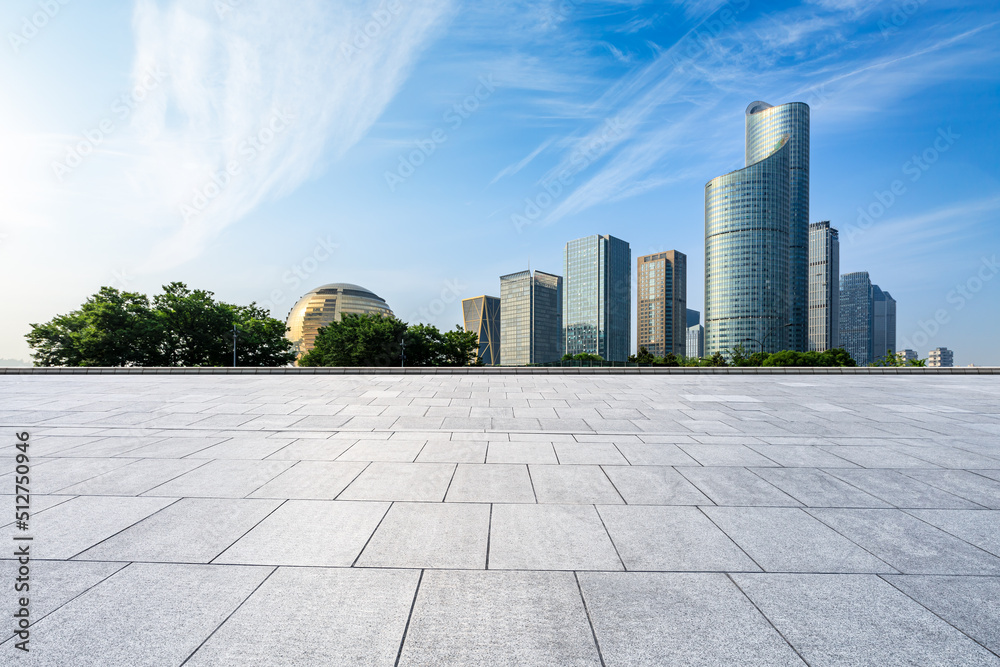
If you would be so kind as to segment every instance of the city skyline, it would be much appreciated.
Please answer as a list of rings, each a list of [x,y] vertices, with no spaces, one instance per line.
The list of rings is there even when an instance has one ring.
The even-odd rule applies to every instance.
[[[629,240],[636,256],[677,248],[689,256],[688,304],[703,306],[703,184],[743,162],[743,108],[753,100],[804,101],[811,109],[810,221],[829,220],[841,233],[842,274],[868,269],[898,299],[897,344],[921,352],[941,346],[956,350],[956,365],[1000,363],[990,332],[999,327],[995,219],[1000,207],[997,116],[999,10],[986,2],[946,8],[924,5],[894,24],[892,3],[633,5],[469,5],[441,2],[407,4],[362,48],[353,41],[379,3],[331,2],[287,13],[244,3],[220,15],[215,6],[175,2],[67,4],[29,39],[20,33],[38,4],[14,0],[0,10],[7,43],[0,67],[10,91],[0,103],[0,132],[8,149],[0,160],[0,280],[5,286],[0,357],[28,360],[27,325],[70,311],[105,284],[148,294],[177,279],[232,301],[261,303],[280,319],[308,289],[346,279],[384,296],[401,318],[451,328],[462,321],[461,297],[495,292],[496,277],[516,266],[560,267],[564,240],[602,232]],[[249,78],[217,51],[194,49],[189,24],[211,45],[262,44],[274,57],[250,64]],[[190,57],[188,69],[164,45],[174,40]],[[330,63],[328,71],[310,67],[318,57]]]

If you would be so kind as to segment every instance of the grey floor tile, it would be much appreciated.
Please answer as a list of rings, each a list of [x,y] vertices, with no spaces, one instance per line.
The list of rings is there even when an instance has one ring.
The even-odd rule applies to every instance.
[[[367,467],[368,463],[353,461],[300,461],[275,477],[248,496],[254,498],[304,499],[333,500]]]
[[[750,444],[750,448],[781,466],[786,467],[804,467],[857,468],[856,464],[852,463],[816,446],[804,445],[792,445]]]
[[[38,622],[31,636],[31,655],[38,657],[32,664],[106,667],[110,665],[179,665],[242,603],[270,572],[269,568],[224,567],[201,565],[131,564]],[[94,619],[100,619],[98,632]]]
[[[413,462],[425,444],[425,440],[401,441],[391,440],[387,441],[373,440],[360,440],[338,457],[338,461],[384,461]]]
[[[357,441],[353,439],[342,440],[338,439],[316,438],[303,438],[301,433],[296,433],[299,438],[267,457],[268,460],[306,460],[329,461],[335,460]]]
[[[991,575],[1000,574],[1000,559],[899,510],[827,509],[810,509],[811,514],[904,574],[978,574]]]
[[[732,577],[754,603],[810,665],[883,665],[887,666],[918,665],[998,665],[1000,659],[876,576],[857,575],[736,574]]]
[[[627,504],[660,505],[709,505],[714,504],[690,482],[671,467],[665,466],[603,466],[604,470]]]
[[[459,464],[445,499],[448,502],[497,503],[536,503],[535,497],[527,466],[520,464]]]
[[[808,507],[891,507],[888,503],[820,470],[805,468],[755,468],[753,472]]]
[[[724,533],[695,507],[619,506],[599,506],[598,510],[609,534],[627,570],[632,571],[760,571],[759,567]]]
[[[184,437],[172,436],[158,442],[126,452],[125,456],[137,458],[180,458],[191,455],[230,439],[225,437]]]
[[[976,504],[893,470],[883,469],[831,469],[827,472],[862,490],[899,508],[943,508],[947,509],[982,508]]]
[[[208,563],[221,553],[278,507],[281,501],[269,500],[187,498],[175,503],[78,555],[76,560],[196,563]]]
[[[55,458],[57,459],[36,460],[32,467],[31,487],[32,493],[39,494],[56,493],[67,487],[71,486],[134,462],[132,460],[111,458]]]
[[[284,447],[295,441],[291,438],[272,438],[253,435],[239,435],[221,443],[196,452],[187,457],[191,459],[263,459],[268,457]]]
[[[559,463],[563,465],[582,464],[600,465],[604,464],[611,465],[629,465],[627,461],[613,443],[555,443],[554,445]]]
[[[579,580],[605,664],[626,667],[652,665],[677,665],[713,667],[719,665],[804,665],[800,658],[730,580],[721,574],[665,573],[580,573]]]
[[[279,568],[195,654],[186,665],[242,667],[248,665],[288,666],[309,665],[393,665],[405,629],[420,572],[403,570],[370,570]]]
[[[430,502],[439,502],[443,500],[457,464],[441,463],[417,463],[373,462],[338,497],[342,500],[425,501]]]
[[[138,495],[205,464],[205,461],[174,459],[142,459],[130,463],[85,481],[60,490],[59,494],[76,495]]]
[[[176,499],[164,498],[87,496],[74,498],[33,516],[31,522],[32,534],[35,539],[32,548],[33,557],[51,559],[68,559],[171,504]]]
[[[357,561],[359,567],[485,569],[491,508],[484,504],[434,503],[394,503]]]
[[[706,507],[703,512],[762,568],[769,572],[845,573],[895,573],[894,569],[799,508]]]
[[[580,465],[529,465],[529,471],[538,503],[575,503],[592,504],[597,503],[608,504],[624,502],[608,478],[599,466]]]
[[[844,459],[865,468],[938,468],[933,464],[895,450],[887,446],[823,446],[824,449],[840,458]]]
[[[417,458],[417,462],[471,463],[484,463],[486,458],[487,442],[451,441],[431,441],[426,443]]]
[[[703,444],[701,445],[678,445],[681,449],[703,466],[777,466],[778,464],[746,446],[742,445],[729,445]]]
[[[424,574],[399,663],[400,667],[499,665],[572,665],[580,667],[599,667],[601,663],[574,575],[570,573],[443,571],[429,571]]]
[[[261,460],[214,460],[192,471],[147,491],[144,496],[195,497],[240,498],[247,496],[290,467],[293,463],[289,461]]]
[[[390,504],[377,502],[358,502],[291,500],[286,502],[214,560],[214,563],[346,567],[352,565],[385,515]]]
[[[679,467],[678,472],[691,482],[714,503],[720,505],[749,506],[799,506],[801,503],[771,484],[744,468],[732,467],[706,468],[694,467]]]
[[[924,521],[995,555],[1000,556],[1000,510],[912,510],[907,512]]]
[[[1000,654],[1000,578],[994,577],[931,576],[908,575],[883,577],[891,584],[993,652]]]
[[[486,463],[552,464],[558,463],[553,446],[551,442],[491,442],[487,454]]]
[[[634,443],[617,445],[619,449],[631,465],[637,466],[642,465],[670,465],[695,466],[700,464],[675,444],[658,444]]]
[[[556,570],[622,570],[623,566],[595,508],[584,505],[494,505],[491,526],[489,569]]]
[[[904,473],[908,476],[991,509],[1000,509],[1000,481],[992,480],[972,472],[956,470],[945,470],[915,471],[909,470]]]
[[[956,469],[987,469],[996,468],[1000,461],[995,457],[985,456],[958,448],[939,445],[926,446],[906,447],[899,448],[905,453],[943,468]]]

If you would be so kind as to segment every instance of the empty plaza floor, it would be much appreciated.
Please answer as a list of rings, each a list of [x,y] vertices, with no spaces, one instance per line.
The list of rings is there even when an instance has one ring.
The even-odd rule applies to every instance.
[[[995,376],[793,375],[550,375],[0,376],[0,523],[2,527],[0,664],[57,666],[288,665],[1000,665],[1000,379]],[[29,432],[30,524],[15,525],[16,437]],[[15,545],[30,543],[30,593],[15,593]],[[14,633],[20,596],[30,597],[30,652],[18,651]]]

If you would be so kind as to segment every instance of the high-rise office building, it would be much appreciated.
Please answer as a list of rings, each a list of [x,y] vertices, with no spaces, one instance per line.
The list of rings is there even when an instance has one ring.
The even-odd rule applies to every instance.
[[[746,167],[756,163],[771,155],[782,138],[787,137],[789,146],[789,221],[788,258],[789,306],[788,349],[803,351],[808,350],[809,319],[808,315],[809,295],[809,222],[810,196],[810,108],[806,103],[796,102],[773,106],[759,100],[748,106],[746,113]]]
[[[557,361],[563,356],[563,336],[562,319],[563,281],[562,277],[538,271],[523,271],[501,277],[500,334],[500,361],[505,367]]]
[[[691,328],[689,327],[695,326],[701,324],[700,311],[695,310],[688,308],[686,312],[687,312],[686,321],[686,327]]]
[[[773,152],[754,164],[714,179],[706,185],[705,328],[705,351],[708,355],[733,349],[737,346],[773,352],[789,348],[790,298],[789,268],[790,170],[790,144],[787,135],[773,141]]]
[[[896,351],[896,302],[889,293],[880,289],[878,285],[873,285],[873,331],[872,335],[873,343],[873,360],[884,358],[888,353]]]
[[[462,300],[464,325],[465,331],[477,332],[479,343],[478,358],[486,365],[497,365],[501,364],[500,349],[500,339],[501,301],[499,297],[485,296],[476,297]]]
[[[839,338],[839,235],[837,230],[831,227],[828,221],[809,224],[809,293],[808,298],[809,320],[809,350],[820,352],[840,347]]]
[[[839,286],[840,328],[839,338],[840,346],[846,350],[859,366],[865,366],[873,362],[874,291],[868,272],[855,272],[840,276]]]
[[[700,358],[704,357],[704,327],[698,323],[687,328],[686,341],[686,349],[685,356],[692,358]]]
[[[568,242],[565,247],[564,298],[563,306],[564,346],[566,353],[574,355],[582,353],[598,354],[606,361],[627,361],[631,347],[631,251],[628,243],[609,235],[594,235]]]
[[[686,352],[686,335],[688,312],[686,305],[686,255],[673,250],[644,256],[637,258],[637,285],[638,293],[637,316],[637,349],[644,347],[652,354],[662,356],[671,353],[684,356]]]
[[[939,347],[929,352],[927,363],[927,367],[954,367],[954,352],[944,347]]]

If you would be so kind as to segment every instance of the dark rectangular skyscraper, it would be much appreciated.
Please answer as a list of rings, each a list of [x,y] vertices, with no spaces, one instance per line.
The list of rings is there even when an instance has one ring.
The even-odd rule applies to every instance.
[[[573,355],[584,353],[596,354],[609,361],[626,361],[630,353],[631,306],[631,251],[628,243],[609,235],[595,235],[568,242],[565,249],[564,302],[563,321],[566,353]]]
[[[856,272],[840,276],[840,346],[846,350],[859,366],[869,365],[873,359],[874,291],[868,272]]]
[[[896,352],[896,301],[889,293],[880,289],[878,285],[873,285],[873,360],[881,359],[891,352]]]
[[[686,354],[686,324],[689,312],[686,307],[686,255],[674,250],[644,256],[637,258],[637,283],[638,293],[637,316],[637,350],[644,347],[652,354],[662,356],[671,353],[682,356]]]

